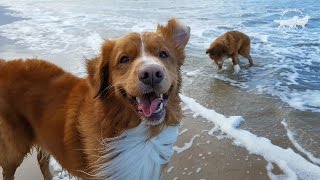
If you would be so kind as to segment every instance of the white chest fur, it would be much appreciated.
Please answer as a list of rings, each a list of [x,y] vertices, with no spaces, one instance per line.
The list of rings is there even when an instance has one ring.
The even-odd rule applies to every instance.
[[[169,161],[174,152],[173,147],[178,135],[178,127],[174,127],[170,126],[163,130],[158,136],[146,141],[149,134],[149,128],[142,123],[137,127],[127,131],[118,137],[104,140],[106,146],[104,151],[105,155],[102,158],[110,160],[100,166],[96,175],[98,178],[117,180],[157,180],[161,179],[161,166]]]

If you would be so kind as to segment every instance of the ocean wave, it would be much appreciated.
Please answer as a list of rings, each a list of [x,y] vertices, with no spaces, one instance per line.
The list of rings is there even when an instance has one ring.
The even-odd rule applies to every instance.
[[[269,177],[274,180],[275,179],[284,178],[289,179],[293,178],[294,179],[316,180],[320,178],[320,167],[306,160],[302,156],[295,152],[290,148],[285,149],[276,145],[272,144],[270,140],[266,138],[258,136],[246,130],[237,127],[245,120],[240,116],[236,116],[226,117],[223,115],[216,112],[212,109],[208,109],[197,103],[195,99],[179,94],[184,104],[184,110],[190,110],[194,113],[214,123],[219,130],[227,135],[227,137],[234,141],[236,145],[243,147],[248,150],[250,154],[254,154],[262,156],[268,163],[267,169]],[[277,164],[280,169],[284,172],[284,175],[276,175],[272,173],[273,168],[272,163]]]

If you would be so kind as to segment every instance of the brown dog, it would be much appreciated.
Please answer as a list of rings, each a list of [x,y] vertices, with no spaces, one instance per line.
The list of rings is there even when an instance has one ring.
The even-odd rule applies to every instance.
[[[225,60],[231,57],[234,67],[234,73],[236,74],[238,73],[240,69],[239,64],[239,54],[248,59],[251,67],[254,64],[250,55],[250,39],[248,36],[241,32],[237,31],[229,31],[224,34],[216,39],[215,41],[211,43],[210,47],[207,49],[206,54],[209,54],[209,56],[216,64],[218,68],[218,70],[222,70],[223,62]]]
[[[87,62],[88,77],[84,79],[75,76],[48,62],[36,59],[4,61],[0,59],[0,165],[3,169],[3,176],[5,180],[13,180],[16,169],[33,146],[41,147],[38,158],[41,169],[45,179],[52,179],[48,166],[49,158],[43,153],[50,154],[67,170],[73,175],[82,179],[160,179],[162,165],[167,163],[173,153],[173,145],[177,137],[177,127],[182,117],[179,94],[181,82],[180,68],[185,59],[184,50],[190,35],[190,28],[173,19],[166,26],[158,25],[157,32],[131,33],[118,39],[104,42],[99,56]]]

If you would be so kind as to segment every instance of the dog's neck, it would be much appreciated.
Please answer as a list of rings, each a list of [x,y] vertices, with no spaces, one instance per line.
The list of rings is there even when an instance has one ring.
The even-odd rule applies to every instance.
[[[178,127],[169,126],[164,129],[159,135],[148,140],[149,131],[149,127],[142,123],[135,128],[126,131],[117,137],[104,139],[104,146],[103,155],[104,163],[100,164],[94,173],[94,177],[98,179],[105,179],[124,180],[135,179],[146,180],[161,179],[161,167],[169,161],[174,152],[173,147],[178,135]]]

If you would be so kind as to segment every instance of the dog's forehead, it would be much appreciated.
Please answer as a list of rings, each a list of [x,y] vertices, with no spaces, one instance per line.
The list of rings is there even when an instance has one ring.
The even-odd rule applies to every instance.
[[[141,54],[143,50],[144,52],[148,51],[152,49],[159,49],[159,47],[162,47],[165,42],[163,37],[157,33],[155,32],[143,32],[139,33],[135,32],[133,32],[114,40],[116,41],[114,50],[124,53],[129,52],[133,52],[134,50],[136,54]]]
[[[125,44],[130,42],[131,43],[137,42],[139,43],[152,40],[160,40],[162,39],[160,35],[158,33],[154,32],[130,32],[132,33],[128,33],[128,34],[114,40],[118,41],[117,42],[117,44]]]
[[[139,33],[138,33],[132,32],[134,33],[130,33],[121,37],[117,39],[115,39],[116,41],[116,46],[120,46],[120,47],[122,46],[134,44],[140,44],[141,42],[141,38]]]
[[[140,34],[141,36],[141,38],[144,44],[155,44],[164,43],[164,38],[162,36],[155,32],[145,32]]]

